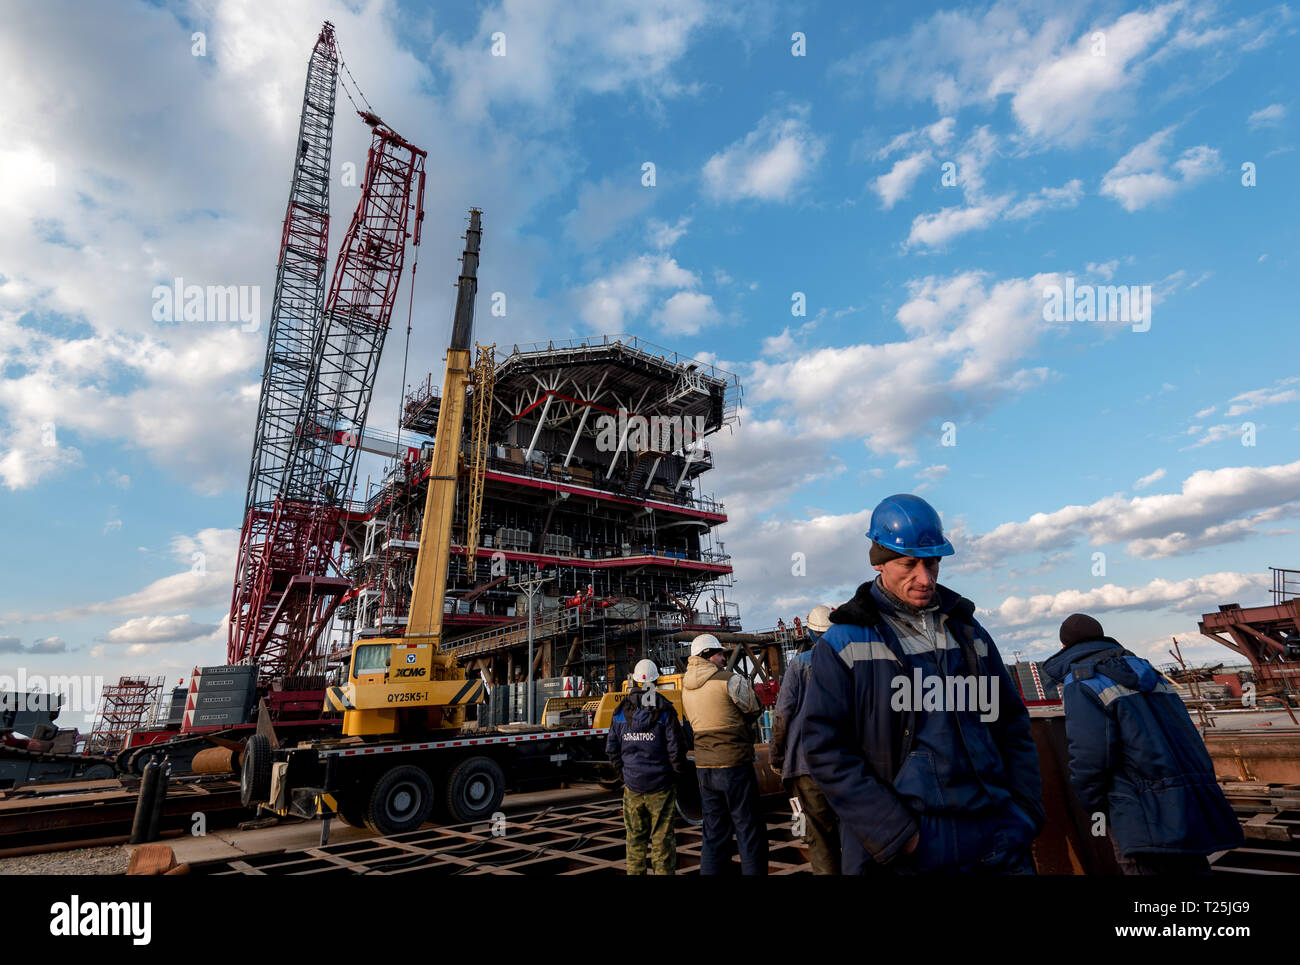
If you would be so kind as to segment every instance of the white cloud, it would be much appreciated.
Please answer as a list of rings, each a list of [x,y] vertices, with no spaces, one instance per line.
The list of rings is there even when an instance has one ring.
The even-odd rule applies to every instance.
[[[928,466],[916,473],[914,478],[921,480],[921,484],[917,487],[918,491],[928,488],[933,484],[950,474],[950,468],[946,465],[938,464]]]
[[[933,164],[933,156],[930,151],[926,150],[898,160],[888,172],[876,178],[872,183],[872,188],[880,197],[884,208],[889,209],[908,194],[916,180],[926,168]]]
[[[682,216],[672,225],[657,219],[650,219],[647,226],[648,242],[660,251],[670,248],[685,234],[692,219],[686,216]],[[731,279],[723,271],[720,278],[715,271],[715,277],[719,284],[724,284]]]
[[[17,313],[0,313],[0,352],[22,372],[0,382],[0,408],[12,430],[0,446],[0,481],[12,490],[30,488],[47,476],[80,464],[81,452],[71,443],[78,438],[122,441],[144,449],[157,464],[167,467],[202,493],[215,493],[243,478],[258,391],[245,372],[264,352],[255,338],[234,328],[196,334],[176,348],[151,335],[105,334],[67,340],[17,325]],[[194,406],[194,398],[208,398],[208,405]]]
[[[1204,548],[1235,542],[1266,532],[1259,529],[1259,525],[1300,514],[1300,502],[1289,502],[1223,523],[1207,526],[1199,532],[1175,531],[1166,536],[1135,540],[1128,545],[1129,554],[1141,558],[1169,558]]]
[[[1096,274],[1108,281],[1112,278],[1119,264],[1119,260],[1112,260],[1104,263],[1094,263],[1090,262],[1086,264],[1086,271],[1090,274]]]
[[[1209,177],[1220,169],[1218,151],[1202,145],[1185,150],[1172,167],[1177,174],[1176,178],[1167,173],[1165,151],[1174,130],[1170,127],[1156,133],[1130,150],[1101,180],[1101,193],[1114,199],[1131,212],[1168,197]]]
[[[910,246],[922,245],[930,247],[940,247],[962,234],[986,228],[998,219],[1007,203],[1003,197],[986,203],[967,207],[948,207],[932,214],[918,215],[913,221],[906,244]]]
[[[1005,625],[1018,626],[1049,620],[1059,620],[1075,612],[1086,612],[1094,615],[1119,610],[1156,610],[1167,609],[1183,613],[1199,612],[1216,606],[1225,601],[1236,600],[1251,592],[1262,596],[1270,584],[1268,574],[1220,572],[1178,581],[1155,578],[1143,586],[1125,587],[1109,584],[1085,590],[1067,590],[1024,598],[1016,596],[1007,597],[997,608],[989,612]]]
[[[234,560],[238,544],[239,530],[206,528],[193,535],[176,536],[171,543],[171,555],[184,567],[178,572],[155,580],[142,589],[107,601],[74,605],[54,612],[37,614],[9,613],[5,618],[12,622],[78,620],[93,615],[168,611],[195,610],[228,605],[234,576]]]
[[[473,38],[456,44],[450,32],[441,31],[433,38],[432,49],[450,89],[450,99],[461,119],[472,120],[504,108],[519,107],[522,122],[552,126],[566,120],[580,95],[636,92],[651,100],[691,93],[695,86],[677,81],[672,72],[702,29],[712,21],[729,21],[728,5],[710,5],[700,0],[657,0],[649,3],[582,0],[561,4],[538,3],[527,0],[504,0],[483,8]],[[494,33],[505,35],[505,56],[492,56]]]
[[[1300,389],[1284,387],[1300,382],[1300,377],[1293,377],[1280,378],[1272,387],[1253,390],[1237,394],[1229,400],[1228,407],[1224,414],[1228,418],[1232,418],[1262,407],[1300,400]]]
[[[710,157],[702,172],[706,192],[716,201],[734,201],[750,198],[765,201],[785,202],[791,199],[811,174],[825,150],[824,141],[812,132],[808,124],[809,109],[805,106],[795,106],[786,111],[769,114],[744,138]]]
[[[917,445],[938,437],[938,423],[950,419],[964,422],[977,418],[1002,398],[1028,391],[1049,377],[1047,369],[1020,366],[1043,330],[1041,313],[1043,285],[1058,282],[1056,274],[993,282],[983,273],[968,272],[944,279],[929,277],[910,283],[908,300],[896,313],[906,339],[822,348],[778,361],[755,361],[746,382],[746,396],[755,404],[772,402],[791,413],[800,432],[825,440],[860,436],[873,452],[913,459]]]
[[[819,479],[836,475],[843,470],[843,464],[831,451],[825,440],[803,435],[796,426],[778,419],[762,419],[742,410],[740,426],[734,432],[720,433],[710,438],[718,478],[709,480],[725,501],[730,523],[721,533],[730,543],[744,540],[749,524],[791,494]],[[737,573],[748,571],[737,567]]]
[[[652,302],[663,296],[663,300],[650,315],[651,321],[664,331],[673,334],[691,334],[719,319],[711,296],[698,291],[700,279],[697,274],[681,267],[669,254],[642,254],[629,259],[575,293],[579,317],[594,330],[613,333],[627,330],[630,321],[645,315]]]
[[[1067,209],[1077,207],[1084,193],[1081,179],[1073,179],[1058,188],[1045,187],[1035,194],[1011,206],[1006,213],[1006,218],[1014,220],[1028,218],[1045,210]]]
[[[1166,475],[1166,470],[1163,468],[1157,468],[1153,472],[1138,479],[1134,484],[1134,489],[1139,490],[1146,488]]]
[[[579,189],[576,208],[563,218],[565,234],[582,248],[592,247],[614,234],[622,224],[644,211],[653,201],[655,193],[652,188],[642,186],[637,171],[621,179],[605,178],[598,182],[585,184]]]
[[[1241,439],[1243,430],[1243,425],[1239,423],[1223,423],[1207,427],[1196,425],[1189,427],[1187,435],[1200,435],[1192,445],[1183,448],[1191,449],[1213,444],[1230,438]]]
[[[944,147],[951,139],[955,130],[955,117],[944,117],[930,125],[917,129],[912,129],[894,136],[885,147],[873,152],[872,156],[877,160],[884,160],[899,151],[910,148],[917,141],[923,138],[928,140],[936,147]],[[858,154],[865,138],[855,145],[854,152]]]
[[[1262,127],[1279,126],[1286,114],[1286,108],[1281,104],[1272,104],[1251,113],[1248,118],[1248,125],[1252,130]]]
[[[817,319],[810,319],[793,331],[787,325],[779,335],[765,337],[761,344],[760,354],[764,356],[772,356],[777,355],[789,357],[794,355],[802,347],[805,337],[817,328]],[[841,313],[837,312],[834,317],[839,317]]]
[[[960,235],[987,228],[999,220],[1026,220],[1044,211],[1075,208],[1084,195],[1082,180],[1073,179],[1058,187],[1045,187],[1013,204],[1014,194],[991,197],[985,191],[984,170],[998,152],[998,140],[986,125],[974,131],[954,157],[958,181],[966,202],[965,206],[949,206],[937,212],[918,215],[913,221],[905,246],[941,247]],[[896,162],[895,171],[908,160]],[[883,181],[895,172],[877,179]],[[901,184],[904,190],[911,185]]]
[[[716,321],[719,317],[714,305],[712,296],[697,292],[681,291],[669,297],[655,315],[653,320],[664,333],[679,335],[688,335],[697,333],[700,329]]]
[[[1300,461],[1290,464],[1261,467],[1245,466],[1196,471],[1183,481],[1180,492],[1127,498],[1117,493],[1086,505],[1070,505],[1048,512],[1039,512],[1022,521],[1004,523],[970,540],[969,556],[978,562],[988,562],[1018,553],[1053,550],[1085,539],[1092,547],[1125,542],[1131,556],[1150,559],[1167,557],[1201,547],[1235,541],[1256,531],[1257,524],[1300,514]]]
[[[1055,144],[1078,145],[1088,136],[1098,117],[1132,105],[1123,92],[1136,85],[1141,73],[1141,60],[1167,32],[1171,21],[1182,8],[1181,2],[1163,4],[1149,11],[1128,13],[1096,31],[1086,32],[1056,56],[1046,60],[1007,86],[1013,88],[1012,109],[1023,130],[1030,136]],[[1104,55],[1095,54],[1093,34],[1100,32],[1104,37]]]
[[[1178,0],[1096,21],[1082,5],[1037,6],[1000,0],[978,9],[943,9],[914,24],[903,36],[884,36],[831,66],[832,76],[860,82],[887,99],[931,101],[945,115],[971,105],[992,109],[1001,98],[1007,97],[1022,140],[1063,147],[1081,147],[1100,125],[1130,116],[1140,106],[1139,91],[1155,65],[1174,70],[1190,90],[1211,85],[1231,70],[1241,51],[1260,47],[1284,30],[1292,15],[1285,4],[1229,24],[1212,24],[1215,10]],[[901,135],[889,146],[896,150],[912,143]],[[1104,37],[1104,53],[1097,47],[1096,34]],[[1165,62],[1182,57],[1172,68]]]
[[[199,637],[212,634],[217,628],[213,625],[195,623],[187,613],[173,616],[146,616],[133,618],[110,630],[105,637],[106,642],[116,644],[152,644],[189,642]]]

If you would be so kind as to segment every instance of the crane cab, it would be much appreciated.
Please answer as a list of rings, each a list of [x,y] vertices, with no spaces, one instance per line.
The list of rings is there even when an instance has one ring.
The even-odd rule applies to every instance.
[[[326,689],[325,710],[343,712],[343,735],[348,736],[374,736],[435,729],[459,729],[464,725],[466,705],[483,701],[485,688],[481,678],[467,679],[455,660],[438,654],[435,644],[408,641],[404,638],[361,640],[354,645],[346,683]]]

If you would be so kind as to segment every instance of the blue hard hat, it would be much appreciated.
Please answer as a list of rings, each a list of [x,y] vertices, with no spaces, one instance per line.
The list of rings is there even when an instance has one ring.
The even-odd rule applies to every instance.
[[[944,536],[940,516],[928,502],[913,494],[896,494],[882,500],[873,511],[867,535],[874,543],[905,556],[916,557],[939,557],[951,555],[956,551]]]

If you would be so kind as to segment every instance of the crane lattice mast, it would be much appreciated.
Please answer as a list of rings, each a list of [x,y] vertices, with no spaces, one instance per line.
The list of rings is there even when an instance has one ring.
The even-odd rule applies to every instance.
[[[325,301],[328,259],[330,161],[339,65],[333,25],[324,23],[309,60],[289,197],[284,220],[242,529],[232,599],[228,644],[228,663],[238,663],[253,650],[252,640],[261,621],[257,608],[270,601],[258,599],[257,588],[267,581],[262,567],[275,565],[268,540],[274,509],[285,488],[285,473],[308,392],[308,380],[320,335]]]
[[[340,250],[304,374],[303,394],[283,458],[283,474],[269,511],[256,513],[258,540],[250,540],[247,522],[232,614],[228,662],[257,661],[265,674],[288,677],[316,658],[322,632],[351,583],[341,573],[340,525],[355,468],[357,442],[364,427],[378,365],[402,273],[408,237],[419,245],[426,153],[399,136],[372,112],[358,112],[373,131],[361,196]]]

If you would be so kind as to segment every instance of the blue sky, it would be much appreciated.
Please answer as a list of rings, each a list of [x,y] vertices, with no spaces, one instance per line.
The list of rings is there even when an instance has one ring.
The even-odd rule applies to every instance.
[[[223,322],[157,324],[150,293],[159,281],[259,286],[268,313],[306,60],[322,19],[334,21],[350,72],[382,117],[430,153],[425,238],[417,277],[409,381],[441,366],[465,208],[484,208],[481,291],[507,294],[506,318],[478,310],[479,339],[502,342],[627,331],[740,375],[746,402],[739,427],[717,440],[709,488],[726,502],[738,600],[751,629],[846,598],[867,575],[865,529],[871,506],[891,492],[919,491],[941,511],[958,550],[940,579],[973,599],[1004,651],[1047,656],[1063,616],[1086,609],[1135,651],[1162,660],[1172,633],[1200,660],[1229,656],[1196,633],[1196,617],[1223,602],[1268,603],[1268,566],[1300,566],[1300,383],[1297,366],[1296,15],[1289,7],[1205,3],[921,5],[664,3],[376,3],[26,4],[13,9],[1,38],[0,148],[0,490],[10,547],[0,599],[0,673],[171,674],[225,659],[224,628],[266,333]],[[1045,292],[1071,277],[1076,285],[1150,286],[1150,330],[1119,321],[1045,322]],[[370,422],[391,429],[400,396],[404,311],[397,314],[380,374]],[[340,93],[333,166],[363,165],[367,131]],[[335,250],[358,194],[337,176],[332,191]]]

